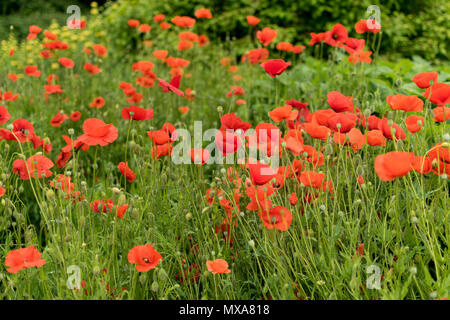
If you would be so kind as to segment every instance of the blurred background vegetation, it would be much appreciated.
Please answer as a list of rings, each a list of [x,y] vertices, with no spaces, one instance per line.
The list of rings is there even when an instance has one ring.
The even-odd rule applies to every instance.
[[[126,22],[132,18],[151,24],[153,15],[162,13],[170,17],[181,15],[193,16],[194,11],[199,8],[210,8],[215,18],[209,21],[202,21],[201,29],[195,31],[207,34],[211,40],[217,39],[240,38],[248,35],[249,29],[245,19],[246,15],[257,15],[261,20],[259,26],[275,27],[280,32],[277,40],[305,44],[310,40],[309,32],[320,32],[328,29],[336,23],[341,23],[349,29],[352,36],[357,36],[353,30],[355,23],[361,19],[368,17],[366,10],[369,5],[376,5],[380,7],[383,32],[381,54],[408,57],[418,55],[430,61],[442,60],[447,61],[450,48],[450,0],[361,0],[357,1],[351,0],[330,1],[326,0],[220,0],[116,0],[114,1],[97,1],[99,5],[105,4],[100,10],[101,27],[111,36],[111,40],[118,49],[129,47],[132,42],[129,36],[129,29]],[[0,7],[0,39],[8,37],[10,25],[14,25],[14,33],[23,39],[28,32],[28,25],[35,24],[44,28],[50,24],[53,19],[62,24],[67,19],[66,8],[72,4],[79,5],[83,16],[88,15],[90,1],[86,0],[2,0]]]

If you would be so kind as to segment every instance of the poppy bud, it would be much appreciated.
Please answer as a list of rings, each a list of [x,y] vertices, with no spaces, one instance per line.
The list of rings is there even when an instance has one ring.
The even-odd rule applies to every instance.
[[[93,272],[95,274],[99,274],[100,272],[100,268],[97,264],[95,267],[94,265]]]
[[[124,205],[126,202],[126,196],[124,194],[120,194],[119,198],[118,199],[118,205]]]
[[[141,276],[140,274],[139,281],[143,286],[145,284],[146,280],[146,276],[147,275],[143,274]]]
[[[133,219],[138,219],[139,217],[139,213],[138,209],[134,208],[132,211],[131,215]]]
[[[206,213],[209,209],[209,207],[206,207],[202,210],[202,214]]]
[[[151,286],[151,288],[153,292],[157,292],[159,290],[159,286],[158,282],[154,281]]]
[[[445,174],[440,175],[441,179],[446,180],[448,179],[448,175],[444,173]]]
[[[188,221],[192,219],[192,215],[189,211],[189,213],[187,213],[185,217],[187,219],[185,220],[189,220]]]
[[[85,228],[86,224],[86,218],[84,216],[80,216],[79,220],[79,224],[81,228]]]
[[[68,134],[71,136],[75,135],[74,134],[74,129],[73,128],[69,128],[68,130]]]
[[[218,106],[217,109],[218,113],[223,113],[223,107],[222,106]]]
[[[255,248],[255,244],[254,240],[249,240],[248,245],[249,243],[249,245],[252,249]]]
[[[444,135],[443,133],[443,140],[447,142],[445,142],[441,145],[446,144],[447,146],[447,148],[450,144],[448,143],[450,140],[450,135],[449,133],[445,133]],[[9,145],[4,145],[7,146]]]
[[[158,271],[158,276],[159,280],[162,280],[163,281],[167,279],[168,277],[167,273],[166,272],[163,268],[160,268],[159,273]]]
[[[46,195],[47,199],[51,200],[52,199],[55,197],[55,194],[53,190],[49,189],[48,191],[47,189]]]

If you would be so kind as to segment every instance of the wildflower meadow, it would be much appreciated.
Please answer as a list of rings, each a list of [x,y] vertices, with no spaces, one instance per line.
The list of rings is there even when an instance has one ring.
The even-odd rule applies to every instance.
[[[74,4],[62,12],[66,21],[40,25],[25,19],[27,35],[16,36],[13,25],[0,43],[0,300],[419,300],[446,300],[450,295],[450,208],[449,193],[450,153],[450,66],[446,55],[431,60],[419,53],[406,57],[392,55],[382,42],[395,26],[383,24],[383,7],[371,6],[372,14],[362,10],[350,24],[330,18],[325,29],[311,29],[291,38],[267,16],[258,16],[258,7],[214,10],[215,6],[198,5],[183,16],[167,3],[165,9],[141,15],[153,1],[120,0],[91,4],[87,11]],[[220,25],[235,25],[240,34],[220,34]]]

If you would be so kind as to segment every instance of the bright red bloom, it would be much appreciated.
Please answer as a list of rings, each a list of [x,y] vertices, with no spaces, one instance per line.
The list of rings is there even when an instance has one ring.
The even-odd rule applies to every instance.
[[[409,96],[401,94],[396,94],[398,95],[389,95],[386,99],[387,102],[391,108],[391,109],[396,110],[398,110],[420,112],[423,110],[423,106],[424,104],[422,100],[416,96],[414,95]]]
[[[41,75],[41,71],[38,70],[37,66],[33,65],[30,65],[25,67],[25,72],[28,76],[39,77]]]
[[[246,54],[242,56],[242,62],[244,62],[247,60],[249,60],[251,64],[254,64],[264,62],[269,56],[269,52],[267,49],[263,48],[258,48],[260,49],[255,49],[251,50]]]
[[[303,185],[319,189],[322,187],[322,183],[325,176],[325,174],[323,173],[318,173],[314,171],[303,171],[300,176],[299,179],[300,181]]]
[[[204,149],[196,149],[194,148],[190,150],[190,153],[191,159],[194,164],[198,164],[203,165],[207,162],[210,156],[210,154],[208,150]]]
[[[348,33],[346,27],[341,24],[337,24],[333,26],[332,30],[327,33],[327,38],[326,36],[325,42],[331,46],[336,46],[340,43],[344,43],[347,39],[348,37]]]
[[[414,159],[414,154],[407,152],[394,151],[388,153],[377,156],[374,164],[375,170],[380,179],[384,181],[390,181],[396,178],[406,176],[412,169],[412,162]]]
[[[333,91],[328,93],[327,97],[328,101],[328,103],[333,110],[337,112],[343,112],[347,111],[352,112],[354,111],[354,106],[352,100],[352,96],[348,97],[337,91]]]
[[[28,158],[26,162],[24,160],[20,159],[15,160],[13,164],[13,172],[19,175],[22,180],[27,180],[31,178],[38,178],[38,179],[46,177],[47,178],[54,174],[49,170],[55,165],[51,160],[44,156],[36,154]]]
[[[427,89],[423,96],[428,99],[433,103],[439,106],[443,106],[447,104],[450,104],[450,84],[442,83],[437,83]]]
[[[298,115],[299,110],[293,110],[293,107],[290,105],[283,105],[285,106],[278,107],[274,109],[268,113],[271,119],[275,122],[280,122],[284,120],[291,120],[291,121],[296,119]]]
[[[368,32],[376,33],[380,31],[381,30],[381,26],[377,20],[373,19],[368,20],[362,19],[356,23],[355,26],[355,31],[360,34]]]
[[[0,125],[2,125],[9,121],[9,120],[11,117],[7,108],[3,106],[0,106]]]
[[[144,109],[134,105],[130,105],[130,107],[122,109],[122,118],[127,120],[132,119],[138,121],[150,120],[154,117],[154,112],[152,108],[146,109]]]
[[[133,19],[129,19],[131,20],[127,20],[129,21],[127,22],[130,27],[135,28],[139,26],[140,22],[139,20]]]
[[[196,21],[196,20],[190,17],[184,16],[176,16],[170,21],[173,23],[178,26],[182,28],[189,28],[193,27]]]
[[[416,132],[420,131],[424,123],[424,117],[420,116],[413,115],[411,116],[410,116],[405,119],[405,123],[408,130],[413,134]]]
[[[90,63],[87,63],[84,65],[84,69],[88,72],[92,74],[97,74],[101,71],[99,67]]]
[[[90,106],[94,108],[102,108],[105,104],[105,99],[104,101],[103,97],[97,97],[91,102]]]
[[[74,113],[73,111],[70,115],[70,119],[75,122],[80,120],[82,114],[80,113],[82,112],[76,111]]]
[[[402,140],[406,139],[406,135],[403,129],[400,128],[397,123],[393,122],[391,127],[389,124],[390,121],[386,118],[384,118],[380,121],[379,128],[385,137],[390,140],[393,140],[393,133],[397,140]]]
[[[434,115],[434,119],[432,119],[436,122],[442,122],[446,121],[450,119],[450,109],[449,107],[441,106],[442,107],[437,107],[432,110]]]
[[[257,31],[257,33],[256,35],[259,41],[265,46],[269,45],[277,36],[277,31],[273,29],[269,28],[264,28],[261,30]]]
[[[150,243],[145,245],[136,246],[129,251],[128,256],[128,263],[138,264],[136,266],[137,271],[141,272],[145,272],[149,271],[157,266],[163,259],[159,252],[156,251]]]
[[[212,261],[208,260],[206,263],[208,271],[212,272],[214,274],[220,274],[229,273],[232,271],[228,269],[228,264],[225,260],[221,259],[216,259]]]
[[[266,228],[271,229],[275,228],[280,231],[286,231],[290,226],[292,222],[292,215],[290,211],[286,208],[281,206],[277,206],[269,210],[259,211],[259,215],[263,223]]]
[[[137,174],[132,171],[128,166],[128,163],[122,162],[120,162],[117,168],[121,171],[122,175],[125,176],[129,183],[131,183],[136,179],[137,175]]]
[[[247,16],[246,19],[248,24],[253,26],[257,25],[260,21],[260,19],[254,16]]]
[[[438,83],[438,73],[436,72],[421,72],[423,73],[416,74],[412,79],[412,80],[419,88],[424,89],[429,88],[431,85],[431,80],[433,84]]]
[[[16,273],[23,269],[26,269],[32,267],[41,267],[47,262],[43,259],[41,259],[42,254],[33,246],[30,246],[30,247],[11,250],[8,254],[5,259],[5,266],[9,267],[6,271],[10,273]]]
[[[220,129],[223,130],[229,129],[232,130],[238,130],[240,129],[245,132],[246,131],[252,126],[249,122],[245,122],[240,119],[242,118],[240,118],[233,113],[229,113],[231,114],[225,114],[221,117],[221,121],[220,119],[222,125]]]
[[[66,68],[71,69],[73,68],[75,64],[73,60],[69,58],[63,57],[62,57],[58,59],[59,63]]]
[[[291,64],[290,62],[285,62],[284,60],[280,59],[273,59],[265,62],[261,64],[261,65],[270,76],[274,78],[275,77],[282,74]]]
[[[179,89],[180,85],[181,75],[176,75],[171,79],[170,83],[168,83],[162,79],[160,78],[158,78],[159,84],[162,88],[163,92],[167,92],[171,91],[180,96],[184,96],[184,92],[180,90]]]
[[[95,55],[96,55],[100,57],[104,57],[107,53],[107,48],[104,46],[100,44],[93,44],[92,47],[94,51]]]
[[[84,134],[78,137],[77,141],[80,141],[87,145],[92,146],[98,145],[103,146],[113,142],[117,139],[118,135],[118,131],[116,127],[112,124],[106,124],[100,119],[91,118],[84,121],[83,128]]]
[[[50,125],[54,127],[58,127],[61,126],[62,123],[69,118],[66,114],[61,114],[61,110],[58,110],[57,114],[51,119],[50,124]]]
[[[269,182],[276,176],[277,172],[277,171],[272,168],[271,166],[260,162],[255,162],[257,163],[249,163],[246,165],[249,171],[250,177],[253,185],[264,185]]]
[[[212,19],[212,14],[210,10],[205,8],[200,9],[196,10],[194,14],[196,18]]]
[[[153,20],[155,21],[153,22],[160,22],[164,20],[165,19],[165,15],[163,14],[156,14],[158,15],[154,16]]]

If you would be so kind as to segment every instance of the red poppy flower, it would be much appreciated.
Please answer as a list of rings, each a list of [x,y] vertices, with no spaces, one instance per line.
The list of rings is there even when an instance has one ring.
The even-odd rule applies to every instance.
[[[137,264],[136,267],[137,271],[141,272],[145,272],[149,271],[157,266],[163,259],[159,252],[156,251],[151,244],[137,246],[131,249],[128,254],[128,262],[135,264]]]
[[[366,132],[365,135],[366,141],[368,145],[375,146],[384,146],[386,142],[386,138],[384,136],[382,131],[380,130],[374,129],[376,130],[371,130]]]
[[[13,74],[9,73],[8,74],[8,78],[13,82],[17,81],[18,80],[18,76],[14,73]]]
[[[2,125],[9,121],[9,120],[11,117],[7,108],[3,106],[0,106],[0,125]]]
[[[190,17],[184,16],[176,16],[170,21],[173,23],[178,26],[182,28],[189,28],[193,27],[196,21],[196,20]]]
[[[196,10],[194,14],[196,18],[212,19],[212,14],[210,10],[205,8],[201,9]]]
[[[277,31],[273,29],[269,28],[264,28],[261,30],[257,31],[257,33],[256,35],[259,41],[265,46],[269,45],[277,36]]]
[[[6,190],[2,187],[0,187],[0,197],[2,197],[6,192]]]
[[[47,262],[43,259],[41,259],[42,254],[33,246],[30,246],[30,247],[11,250],[8,254],[5,259],[5,266],[9,267],[6,271],[10,273],[16,273],[23,269],[26,269],[32,267],[41,267]]]
[[[285,62],[284,60],[280,59],[273,59],[265,62],[261,64],[261,65],[270,76],[274,78],[275,77],[282,74],[291,64],[290,62]]]
[[[27,180],[31,178],[38,178],[38,179],[46,177],[47,178],[54,174],[49,170],[55,165],[51,160],[44,156],[36,154],[32,156],[25,161],[21,159],[15,160],[13,164],[13,172],[19,175],[22,180]]]
[[[396,110],[398,110],[420,112],[423,110],[423,106],[424,104],[422,100],[416,96],[414,95],[409,96],[401,94],[396,94],[398,95],[389,95],[386,99],[387,102],[391,109]]]
[[[117,168],[121,171],[122,175],[125,176],[129,183],[131,183],[136,179],[137,175],[137,174],[132,171],[128,166],[128,163],[122,162],[120,162]]]
[[[432,162],[430,158],[426,156],[415,156],[411,164],[414,170],[419,173],[423,174],[427,174],[431,172],[432,168]]]
[[[256,163],[247,163],[247,168],[249,171],[250,177],[253,185],[264,185],[270,181],[276,176],[277,172],[276,170],[275,170],[269,165],[259,162],[256,161]]]
[[[166,30],[170,28],[172,26],[167,22],[162,22],[160,25],[160,26],[162,30]]]
[[[344,113],[339,113],[329,118],[327,122],[328,126],[327,127],[336,132],[346,133],[350,131],[351,129],[355,127],[357,118],[358,117],[354,114],[350,113],[342,114]]]
[[[421,72],[423,73],[416,74],[412,79],[412,80],[419,88],[424,89],[429,88],[431,85],[431,80],[433,84],[434,84],[438,82],[438,73],[436,72]]]
[[[444,174],[450,175],[450,153],[449,142],[439,143],[433,146],[427,153],[432,163],[432,169],[435,174]]]
[[[368,20],[362,19],[356,23],[355,26],[355,31],[360,34],[368,32],[376,33],[380,31],[381,30],[381,26],[377,20],[373,19]]]
[[[406,176],[412,169],[412,162],[414,158],[414,154],[407,152],[394,151],[388,153],[377,156],[374,164],[375,170],[380,179],[384,181],[390,181],[396,178]]]
[[[103,146],[113,142],[117,139],[118,135],[118,131],[116,127],[112,124],[106,124],[100,119],[91,118],[84,121],[83,128],[84,134],[78,137],[77,141],[80,141],[87,145],[92,146],[98,145]]]
[[[163,14],[159,14],[155,15],[153,19],[155,23],[156,22],[160,22],[164,20],[165,19],[165,15]]]
[[[135,28],[139,26],[140,22],[139,20],[133,19],[129,19],[128,22],[127,22],[130,27]]]
[[[93,44],[92,47],[94,51],[95,55],[96,55],[100,57],[104,57],[107,53],[107,48],[104,46],[100,44]]]
[[[333,91],[328,93],[327,97],[328,101],[328,103],[333,110],[337,112],[346,112],[344,111],[353,112],[354,110],[354,106],[352,100],[352,96],[348,97],[337,91]]]
[[[308,134],[313,138],[318,139],[325,141],[327,140],[328,136],[332,135],[331,134],[331,130],[327,127],[319,125],[315,123],[305,123],[304,122],[303,127]]]
[[[58,127],[62,125],[64,121],[68,119],[69,117],[65,114],[61,114],[61,110],[58,110],[57,114],[51,119],[50,124],[50,125],[54,127]]]
[[[440,106],[442,107],[437,107],[432,110],[434,115],[434,119],[432,119],[436,122],[442,122],[446,121],[450,119],[450,108],[448,107]]]
[[[73,68],[75,64],[73,60],[69,58],[63,57],[62,57],[58,59],[59,63],[66,68],[71,69]]]
[[[291,43],[287,42],[279,42],[276,46],[277,50],[288,52],[291,52],[293,49],[293,45]]]
[[[147,24],[141,24],[139,27],[139,32],[143,33],[147,33],[151,31],[151,26]]]
[[[82,114],[80,113],[82,112],[76,111],[74,113],[73,111],[70,115],[70,119],[75,122],[80,120]]]
[[[92,210],[97,213],[102,213],[107,214],[105,213],[110,213],[114,205],[113,201],[110,199],[107,199],[103,200],[96,200],[91,202],[90,205],[91,210]]]
[[[241,148],[242,144],[241,139],[242,141],[242,136],[234,132],[234,130],[219,130],[216,135],[215,137],[215,141],[218,148],[224,156],[235,153],[236,152]]]
[[[260,19],[254,16],[247,16],[246,19],[248,24],[253,26],[257,25],[260,21]]]
[[[229,129],[234,130],[238,130],[240,129],[245,132],[246,131],[252,126],[249,122],[242,121],[241,118],[240,118],[233,113],[229,113],[231,114],[225,114],[222,116],[220,121],[222,125],[220,129],[223,130]]]
[[[278,107],[274,109],[268,113],[271,119],[275,122],[280,122],[284,120],[291,120],[291,121],[296,119],[298,115],[298,110],[293,110],[293,107],[290,105],[283,105],[285,106]]]
[[[25,72],[28,76],[39,77],[41,75],[41,71],[38,70],[37,66],[33,65],[30,65],[25,67]]]
[[[90,63],[87,63],[84,65],[84,69],[88,72],[92,74],[97,74],[101,71],[99,67]]]
[[[210,156],[210,154],[208,150],[204,149],[196,149],[194,148],[190,150],[190,153],[191,159],[194,164],[198,164],[203,165],[207,162]]]
[[[251,50],[246,54],[242,56],[242,62],[245,62],[247,59],[252,64],[260,63],[265,61],[269,56],[269,52],[267,49],[263,48],[258,48],[260,49],[255,49]]]
[[[439,106],[443,106],[447,104],[450,104],[450,84],[442,83],[436,83],[431,87],[427,88],[426,92],[422,94],[424,97],[428,99],[433,103]]]
[[[327,38],[326,36],[325,42],[331,46],[336,46],[340,43],[344,43],[347,39],[348,37],[348,33],[346,27],[341,24],[337,24],[333,26],[332,30],[327,33]]]
[[[300,176],[299,179],[300,181],[303,185],[319,189],[322,187],[322,183],[325,176],[325,174],[323,173],[318,173],[314,171],[303,171]]]
[[[286,231],[290,226],[292,222],[292,215],[290,211],[286,208],[281,206],[277,206],[269,210],[259,211],[259,215],[263,223],[266,228],[271,229],[275,228],[280,231]]]
[[[91,102],[90,106],[94,108],[102,108],[105,104],[105,99],[104,101],[103,97],[97,97]]]
[[[159,84],[162,88],[163,92],[167,92],[171,91],[180,96],[184,96],[184,92],[180,90],[179,89],[181,77],[181,75],[176,75],[178,76],[174,76],[171,80],[170,83],[168,83],[162,79],[160,78],[158,78]]]
[[[232,271],[228,269],[228,264],[225,260],[221,259],[216,259],[212,261],[208,260],[206,263],[208,271],[212,272],[214,274],[224,274],[229,273]]]
[[[390,140],[393,140],[393,133],[397,140],[402,140],[406,139],[406,135],[403,129],[400,128],[397,123],[393,122],[391,127],[389,124],[390,121],[386,118],[384,118],[380,121],[379,128],[385,137]]]
[[[405,119],[405,123],[408,130],[413,134],[416,132],[420,131],[424,123],[424,117],[413,115],[411,116],[410,116]]]
[[[153,55],[158,59],[163,60],[167,57],[168,53],[168,51],[166,50],[155,50],[154,52],[153,50]]]
[[[127,120],[132,119],[138,121],[151,120],[153,117],[154,113],[152,108],[146,109],[144,109],[134,105],[130,105],[130,107],[128,108],[123,108],[122,111],[122,118]]]

